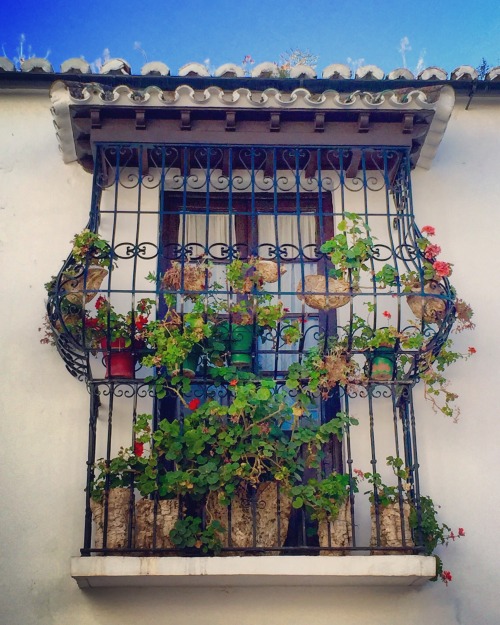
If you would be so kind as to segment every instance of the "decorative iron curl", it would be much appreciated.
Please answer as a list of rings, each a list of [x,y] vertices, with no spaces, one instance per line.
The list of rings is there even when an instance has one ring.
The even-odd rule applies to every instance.
[[[137,245],[130,242],[124,242],[114,246],[114,256],[119,259],[130,259],[136,257],[145,260],[149,260],[158,256],[158,248],[156,244],[149,242],[142,242],[137,244]]]

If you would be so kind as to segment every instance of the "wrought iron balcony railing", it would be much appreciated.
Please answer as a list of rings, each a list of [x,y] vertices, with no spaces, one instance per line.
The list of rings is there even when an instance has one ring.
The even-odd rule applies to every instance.
[[[58,275],[48,285],[48,314],[57,348],[71,373],[87,382],[91,398],[85,541],[82,553],[232,553],[251,552],[343,554],[352,551],[415,553],[424,551],[413,388],[447,344],[448,335],[456,317],[456,300],[444,262],[436,266],[436,248],[418,228],[413,215],[409,153],[401,148],[365,148],[103,144],[98,147],[89,230],[75,239],[73,250]]]

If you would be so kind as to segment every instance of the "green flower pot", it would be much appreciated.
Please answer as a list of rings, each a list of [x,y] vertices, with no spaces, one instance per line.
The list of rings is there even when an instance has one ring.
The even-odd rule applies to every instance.
[[[385,381],[392,380],[393,378],[395,362],[395,355],[393,347],[379,347],[374,350],[371,362],[371,379],[379,381]]]
[[[184,375],[189,378],[194,378],[196,374],[198,367],[199,360],[202,352],[202,349],[200,345],[195,345],[188,356],[183,362],[182,369]]]
[[[220,325],[221,336],[226,343],[231,354],[231,364],[237,367],[250,367],[252,363],[253,326],[249,325],[241,325],[234,323],[230,324],[225,322]]]

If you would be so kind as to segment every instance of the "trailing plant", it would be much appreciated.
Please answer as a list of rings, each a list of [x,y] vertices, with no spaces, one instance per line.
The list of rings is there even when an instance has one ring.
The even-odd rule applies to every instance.
[[[304,484],[294,486],[289,490],[293,497],[292,506],[297,509],[304,507],[312,520],[325,521],[331,521],[336,519],[339,514],[340,507],[349,499],[351,492],[355,493],[358,492],[357,481],[357,477],[350,477],[349,474],[341,474],[333,471],[331,474],[322,479],[311,478]]]
[[[169,535],[171,541],[176,547],[184,549],[195,549],[207,554],[214,555],[218,555],[223,547],[222,536],[226,530],[218,520],[211,521],[205,528],[200,517],[186,516],[185,518],[177,520]]]
[[[435,505],[432,499],[427,496],[421,496],[419,502],[419,507],[412,506],[409,519],[410,526],[416,535],[418,543],[422,543],[425,549],[425,555],[432,555],[437,547],[440,545],[448,546],[449,542],[465,536],[465,532],[463,528],[458,528],[456,535],[447,524],[441,523],[437,520],[438,513]],[[439,556],[435,556],[437,565],[436,570],[436,577],[431,581],[435,581],[440,578],[446,585],[453,579],[450,571],[444,570],[442,560]]]
[[[77,265],[97,265],[103,267],[110,267],[113,263],[112,252],[110,244],[100,234],[85,228],[84,230],[74,236],[72,242],[72,257]]]
[[[338,234],[328,241],[322,244],[320,251],[328,255],[335,268],[330,271],[330,275],[337,279],[351,280],[354,288],[359,288],[360,272],[370,270],[368,262],[372,255],[373,239],[369,234],[370,229],[367,223],[363,222],[362,217],[356,213],[346,212],[337,226]]]

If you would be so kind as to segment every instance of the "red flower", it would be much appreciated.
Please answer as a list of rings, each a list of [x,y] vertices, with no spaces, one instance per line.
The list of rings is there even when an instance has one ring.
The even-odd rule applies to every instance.
[[[427,225],[422,228],[422,233],[424,233],[430,236],[436,235],[435,234],[435,228],[432,226]]]
[[[426,259],[430,259],[434,258],[440,254],[441,252],[441,247],[437,245],[432,244],[430,245],[429,245],[425,248],[424,255]]]
[[[290,312],[290,309],[286,307],[284,307],[283,310],[283,312],[287,312],[286,313]]]
[[[137,307],[137,309],[141,312],[145,312],[148,306],[148,304],[146,300],[142,299],[138,302]]]
[[[98,311],[99,310],[107,304],[107,300],[103,296],[99,296],[97,300],[96,299],[95,307]]]
[[[465,532],[463,528],[458,528],[458,536],[462,536],[461,537],[465,536]]]
[[[452,575],[450,571],[442,571],[441,576],[442,580],[444,581],[447,586],[449,584],[447,583],[452,581]]]
[[[441,261],[435,261],[432,266],[434,270],[439,277],[446,277],[450,275],[451,273],[451,266],[449,263]]]
[[[232,379],[229,383],[229,385],[234,387],[235,386],[238,384],[238,380],[236,379]]]
[[[382,313],[384,317],[385,316],[388,319],[390,319],[392,316],[390,312],[386,310]]]
[[[201,402],[200,401],[198,398],[194,398],[196,399],[192,399],[188,404],[189,409],[191,410],[195,410],[199,407]]]
[[[135,325],[137,330],[142,331],[144,327],[148,322],[148,317],[141,315],[135,319]]]
[[[89,328],[95,329],[99,328],[99,322],[97,318],[89,318],[85,319],[85,326]]]
[[[468,350],[469,355],[472,355],[476,353],[477,352],[476,348],[472,347],[469,347]]]
[[[134,455],[140,457],[143,455],[144,449],[144,443],[135,441],[137,442],[134,442]]]

